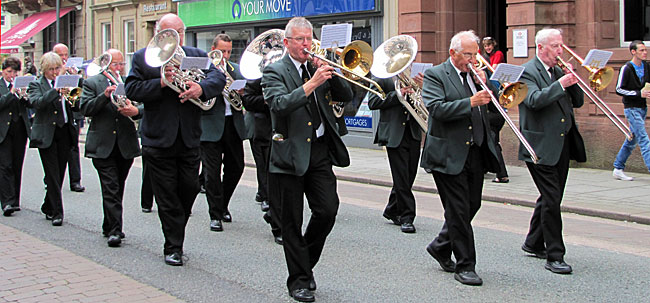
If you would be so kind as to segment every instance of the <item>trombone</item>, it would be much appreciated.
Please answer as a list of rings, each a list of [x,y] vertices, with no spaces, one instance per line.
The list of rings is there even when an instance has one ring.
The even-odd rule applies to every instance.
[[[341,69],[343,74],[334,71],[333,74],[366,90],[378,96],[385,101],[386,95],[377,83],[364,76],[369,72],[372,61],[373,52],[371,46],[360,40],[354,41],[349,44],[342,50],[337,49],[335,54],[339,55],[339,64],[324,57],[326,51],[320,48],[320,42],[314,39],[312,42],[311,50],[305,48],[302,50],[313,58],[317,58],[325,62],[331,66]],[[376,91],[358,81],[355,81],[361,79],[377,87]]]
[[[634,135],[629,128],[611,109],[596,93],[597,92],[603,90],[606,86],[610,84],[613,78],[613,70],[611,67],[607,67],[598,69],[591,67],[584,66],[589,72],[589,84],[579,77],[576,72],[568,68],[567,62],[563,60],[560,56],[556,56],[558,66],[570,72],[578,81],[578,85],[584,93],[607,117],[626,137],[630,141],[632,140]],[[582,65],[584,63],[584,59],[579,56],[565,45],[563,43],[561,47],[565,50]]]
[[[527,96],[528,88],[526,84],[520,81],[512,83],[505,82],[501,83],[501,89],[499,98],[499,102],[503,108],[508,109],[517,105],[521,103]],[[479,54],[475,56],[479,66],[478,69],[482,69],[485,68],[489,69],[492,74],[495,70],[485,58]]]
[[[493,95],[491,90],[487,87],[486,83],[480,78],[477,72],[474,68],[472,63],[468,63],[467,65],[475,77],[480,83],[481,88],[488,92],[490,96],[492,104],[494,105],[505,120],[513,132],[517,137],[526,150],[529,152],[531,160],[536,164],[539,160],[535,152],[531,146],[515,125],[513,121],[509,117],[497,99]]]

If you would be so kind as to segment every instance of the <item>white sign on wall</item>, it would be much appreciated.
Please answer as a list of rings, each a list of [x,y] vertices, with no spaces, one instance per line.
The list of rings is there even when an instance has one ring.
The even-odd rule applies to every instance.
[[[524,58],[528,57],[527,33],[527,29],[513,29],[513,57],[518,58]]]

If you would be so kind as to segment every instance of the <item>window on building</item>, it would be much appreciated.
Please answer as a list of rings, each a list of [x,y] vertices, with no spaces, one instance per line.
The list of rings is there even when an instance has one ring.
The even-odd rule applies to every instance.
[[[1,26],[5,26],[5,16],[1,16]]]
[[[125,56],[124,59],[126,64],[125,69],[125,73],[126,71],[127,75],[130,70],[132,58],[135,51],[135,29],[134,20],[125,20],[124,23],[124,52]]]
[[[57,42],[56,31],[56,21],[47,27],[42,31],[43,35],[43,52],[45,53],[51,51],[54,45],[60,42],[66,44],[69,49],[69,56],[76,56],[76,45],[75,41],[76,31],[76,11],[73,10],[60,19],[59,26],[60,26],[59,39]],[[28,15],[25,15],[26,18]]]
[[[650,41],[650,0],[624,0],[623,5],[623,41],[630,41],[635,40]]]
[[[109,23],[102,23],[102,48],[103,48],[102,52],[104,52],[111,48],[112,48],[111,31],[111,24]]]

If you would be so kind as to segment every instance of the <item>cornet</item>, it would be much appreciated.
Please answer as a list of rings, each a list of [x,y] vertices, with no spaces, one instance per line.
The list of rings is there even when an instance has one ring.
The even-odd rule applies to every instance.
[[[94,76],[101,73],[110,81],[112,85],[117,85],[123,83],[120,76],[114,77],[111,71],[107,70],[112,61],[112,56],[107,51],[100,56],[94,59],[89,65],[86,70],[86,74],[90,77]],[[115,95],[115,91],[113,91],[110,96],[111,101],[116,107],[121,108],[125,107],[127,98],[125,95]]]
[[[208,56],[212,61],[216,68],[222,72],[226,77],[226,84],[223,89],[222,94],[226,101],[228,101],[235,110],[240,111],[242,110],[243,105],[241,97],[236,91],[229,89],[230,85],[235,81],[229,73],[228,74],[227,68],[223,65],[221,63],[223,59],[223,53],[219,50],[213,50],[208,53]]]

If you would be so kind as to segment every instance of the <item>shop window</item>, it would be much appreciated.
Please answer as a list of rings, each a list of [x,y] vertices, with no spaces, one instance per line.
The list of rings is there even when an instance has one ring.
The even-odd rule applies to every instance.
[[[128,20],[124,22],[124,44],[125,48],[124,51],[125,57],[124,59],[126,64],[125,68],[125,72],[127,75],[130,70],[132,58],[135,51],[135,33],[134,20]]]
[[[628,42],[634,40],[650,41],[650,0],[624,0],[623,4],[623,40]]]
[[[109,23],[102,23],[102,44],[103,52],[107,51],[108,49],[112,48],[111,31],[111,24]]]

